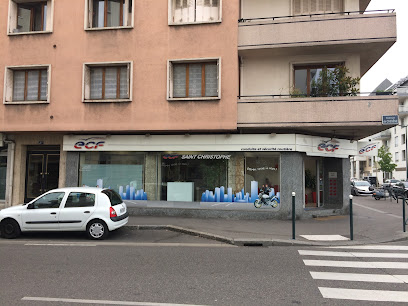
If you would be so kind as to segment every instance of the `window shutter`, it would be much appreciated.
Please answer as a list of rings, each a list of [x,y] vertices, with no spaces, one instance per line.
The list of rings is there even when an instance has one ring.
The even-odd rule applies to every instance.
[[[27,77],[27,101],[37,101],[39,97],[38,98],[39,88],[39,70],[28,70]]]
[[[12,100],[15,101],[24,101],[24,97],[25,79],[25,71],[14,71],[13,76],[13,96]]]
[[[310,9],[309,13],[314,13],[318,11],[318,0],[310,0]]]
[[[332,8],[334,12],[343,12],[343,0],[332,0],[333,2],[333,6]]]
[[[301,13],[301,0],[293,0],[292,4],[293,6],[293,15],[300,15]]]

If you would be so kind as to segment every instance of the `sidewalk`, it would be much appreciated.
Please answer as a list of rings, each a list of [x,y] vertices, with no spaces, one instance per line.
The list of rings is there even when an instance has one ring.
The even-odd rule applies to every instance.
[[[221,241],[235,245],[246,246],[299,245],[326,245],[370,244],[404,240],[408,240],[408,234],[403,232],[402,219],[395,219],[391,223],[387,216],[373,217],[374,212],[355,207],[353,227],[354,227],[354,240],[326,241],[317,241],[305,239],[299,235],[340,235],[346,238],[350,238],[350,220],[349,215],[296,220],[295,226],[295,239],[292,239],[292,220],[242,220],[190,218],[160,216],[130,216],[128,226],[133,226],[142,229],[172,230],[200,236]]]

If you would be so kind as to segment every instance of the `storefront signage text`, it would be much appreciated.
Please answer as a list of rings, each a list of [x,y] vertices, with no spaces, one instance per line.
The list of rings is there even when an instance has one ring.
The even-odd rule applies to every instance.
[[[323,142],[318,145],[318,150],[321,151],[334,152],[339,149],[340,145],[336,144],[329,143],[327,142]]]
[[[293,151],[293,149],[291,148],[275,148],[277,147],[269,148],[264,148],[266,147],[261,148],[257,148],[251,147],[253,148],[242,148],[241,151]]]
[[[207,160],[214,159],[220,159],[229,160],[231,156],[232,155],[183,155],[182,154],[181,159],[188,159],[192,160],[195,159],[203,159]]]
[[[90,150],[91,149],[97,149],[100,147],[104,146],[105,142],[106,141],[99,141],[97,140],[102,138],[93,137],[91,138],[89,138],[81,140],[75,143],[74,148],[79,150],[83,148]]]
[[[377,148],[377,144],[371,144],[373,145],[368,145],[359,150],[359,154],[363,154],[371,151]]]
[[[269,170],[276,171],[279,169],[275,167],[270,167],[267,166],[263,167],[253,168],[247,167],[247,171],[256,171]]]

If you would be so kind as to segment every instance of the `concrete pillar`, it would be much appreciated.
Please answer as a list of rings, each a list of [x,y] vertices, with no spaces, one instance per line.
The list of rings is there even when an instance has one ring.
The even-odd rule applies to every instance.
[[[245,165],[245,157],[241,154],[232,154],[230,159],[228,162],[228,183],[226,187],[231,187],[234,194],[241,191],[242,188],[244,188],[245,178],[245,173],[244,169]]]
[[[303,215],[304,209],[303,207],[304,201],[304,154],[299,152],[290,152],[286,153],[281,153],[281,208],[279,212],[281,218],[283,219],[287,217],[291,218],[292,202],[292,192],[296,192],[296,215],[299,216]]]
[[[356,171],[355,169],[356,173],[356,177],[357,179],[361,179],[360,174],[360,161],[358,160],[356,160]]]
[[[66,157],[66,172],[65,183],[65,187],[77,187],[79,183],[79,152],[67,152]]]
[[[145,159],[145,165],[144,169],[145,173],[145,191],[147,194],[147,199],[150,200],[158,200],[161,198],[157,198],[159,194],[158,192],[158,188],[160,187],[158,183],[158,168],[160,164],[158,166],[158,155],[154,153],[147,153]]]

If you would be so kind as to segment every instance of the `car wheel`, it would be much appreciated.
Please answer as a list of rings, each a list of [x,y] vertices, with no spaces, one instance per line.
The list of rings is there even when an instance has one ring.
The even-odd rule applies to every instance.
[[[106,238],[108,234],[109,231],[107,226],[104,221],[98,220],[92,220],[87,226],[87,234],[88,238],[95,240],[101,240]]]
[[[19,225],[16,220],[10,219],[6,219],[1,222],[0,227],[1,236],[2,238],[13,239],[19,237],[21,233],[21,230]]]

